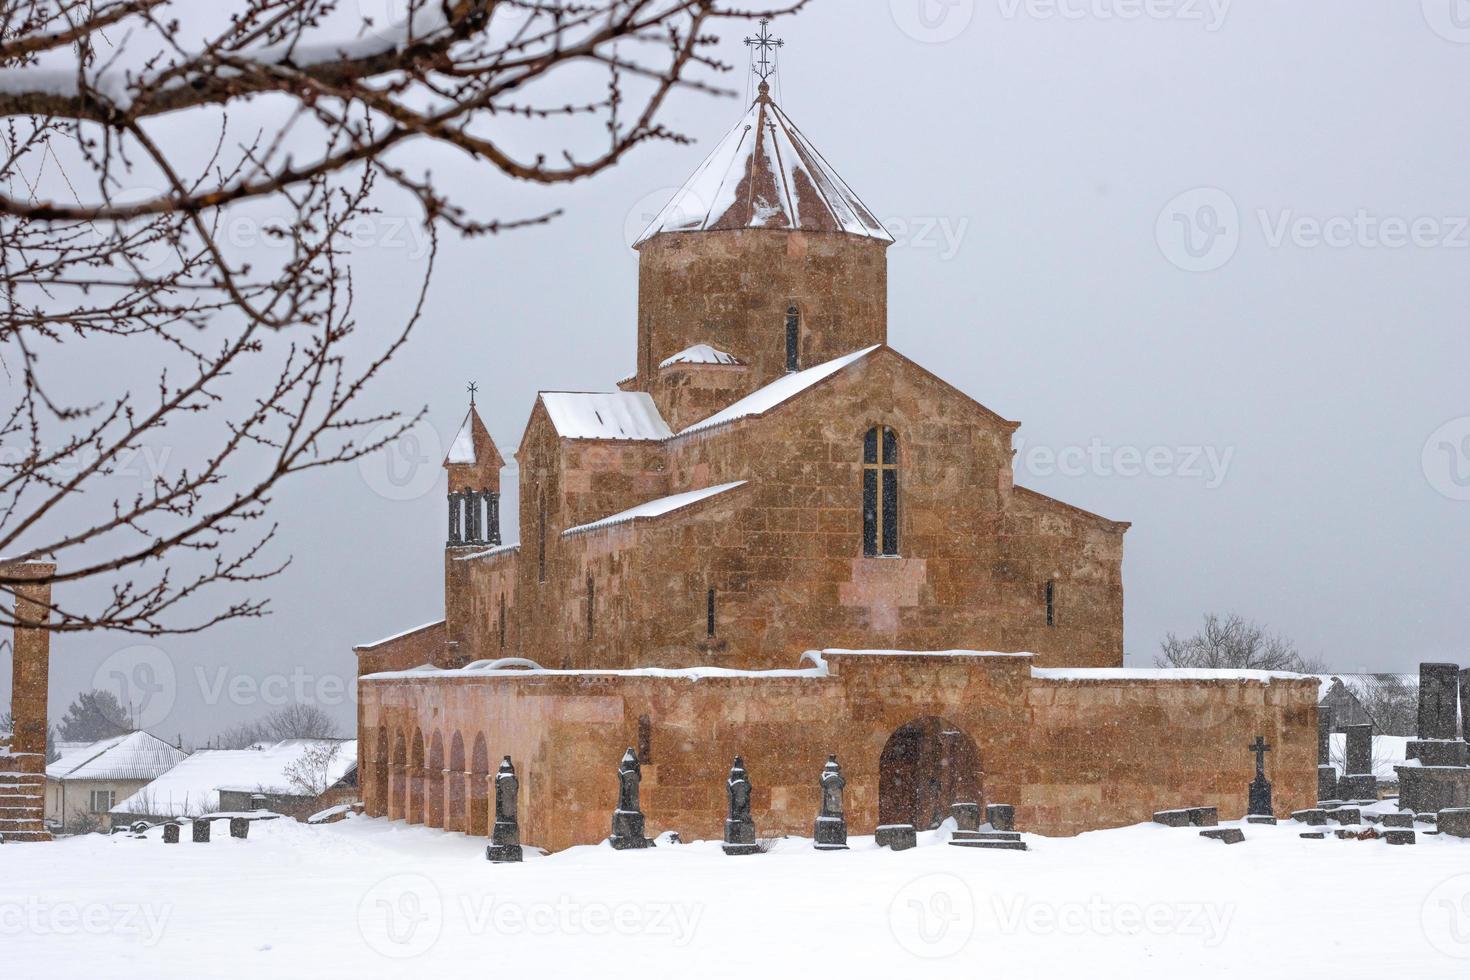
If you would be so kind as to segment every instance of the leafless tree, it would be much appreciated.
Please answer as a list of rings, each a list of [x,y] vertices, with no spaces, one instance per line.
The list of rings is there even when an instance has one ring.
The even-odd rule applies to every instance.
[[[331,739],[339,737],[337,726],[328,713],[319,706],[293,704],[285,706],[258,720],[237,725],[223,732],[215,741],[216,748],[241,749],[259,742],[276,742],[288,739],[301,738]]]
[[[291,788],[298,794],[315,800],[332,787],[334,765],[342,750],[342,742],[325,742],[306,749],[298,760],[286,767],[284,773]]]
[[[146,635],[189,632],[267,611],[258,586],[290,562],[270,550],[272,495],[290,477],[364,457],[398,437],[419,415],[365,410],[363,394],[405,342],[422,313],[430,272],[411,291],[405,319],[350,342],[358,325],[347,250],[359,222],[379,214],[381,194],[407,202],[433,253],[438,234],[485,235],[549,220],[558,212],[480,216],[431,178],[418,146],[437,143],[494,175],[550,186],[590,178],[649,140],[686,140],[659,122],[667,96],[679,89],[719,92],[704,76],[730,68],[707,54],[716,20],[757,14],[702,0],[410,0],[403,17],[388,24],[338,0],[13,0],[0,6],[0,366],[0,555],[56,560],[53,585],[98,582],[98,589],[54,589],[51,628],[60,632],[108,628]],[[232,221],[265,210],[271,255],[242,257],[225,234]],[[128,475],[141,455],[185,442],[209,448],[148,473]],[[0,571],[0,592],[13,592],[18,581]],[[14,625],[9,603],[0,603],[0,626]],[[795,0],[770,14],[792,12],[808,0]]]
[[[1211,613],[1205,616],[1203,628],[1194,635],[1182,639],[1170,632],[1161,644],[1161,652],[1155,659],[1159,667],[1185,668],[1220,668],[1318,672],[1323,669],[1320,661],[1303,657],[1290,640],[1236,614],[1221,616]]]
[[[1375,733],[1399,736],[1413,736],[1417,734],[1419,685],[1417,679],[1396,674],[1372,674],[1346,678],[1344,683],[1357,699],[1373,722]]]

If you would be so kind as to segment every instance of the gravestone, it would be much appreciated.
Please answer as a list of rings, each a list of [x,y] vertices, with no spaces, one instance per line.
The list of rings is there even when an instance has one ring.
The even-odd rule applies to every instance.
[[[1382,825],[1386,828],[1407,829],[1412,829],[1414,824],[1414,819],[1413,814],[1406,812],[1394,813],[1383,814],[1381,820]]]
[[[1454,808],[1439,811],[1434,822],[1439,831],[1444,834],[1462,838],[1470,838],[1470,808]]]
[[[1418,711],[1418,737],[1422,740],[1442,740],[1459,738],[1457,710],[1459,697],[1459,669],[1457,664],[1447,663],[1421,663],[1420,668],[1420,681]]]
[[[248,837],[250,821],[243,817],[231,817],[229,823],[229,830],[231,838],[244,840]]]
[[[843,793],[845,784],[836,755],[831,755],[827,761],[819,778],[821,794],[821,804],[814,830],[814,848],[821,850],[848,850]],[[978,821],[978,805],[975,813]]]
[[[641,810],[639,795],[641,779],[641,767],[634,750],[630,747],[623,756],[619,766],[619,797],[617,807],[613,815],[610,842],[614,849],[641,849],[654,846],[654,842],[644,836],[645,817]]]
[[[1383,837],[1389,845],[1414,845],[1416,842],[1416,831],[1412,830],[1397,829],[1395,830],[1388,830],[1383,833]]]
[[[980,805],[976,803],[954,803],[951,807],[951,815],[956,823],[956,831],[975,831],[979,829],[980,823]]]
[[[1311,808],[1293,812],[1292,819],[1310,826],[1323,826],[1327,820],[1327,811],[1319,808]]]
[[[725,824],[723,850],[728,855],[744,855],[758,853],[759,847],[756,841],[756,832],[751,811],[751,799],[752,787],[742,759],[738,755],[734,760],[727,781],[728,812]]]
[[[894,851],[900,851],[916,847],[916,830],[912,824],[893,824],[891,825],[880,825],[876,830],[875,841],[879,847],[887,847]]]
[[[1185,827],[1190,825],[1190,815],[1188,809],[1176,809],[1155,812],[1152,818],[1154,822],[1171,827]]]
[[[171,844],[178,843],[180,839],[180,825],[176,823],[166,823],[163,828],[163,842]]]
[[[206,843],[210,841],[210,821],[207,819],[195,819],[192,823],[192,841],[198,843]]]
[[[1252,744],[1247,747],[1256,755],[1256,775],[1249,788],[1249,803],[1247,812],[1249,816],[1272,816],[1274,812],[1272,796],[1272,785],[1265,775],[1264,766],[1265,753],[1273,748],[1265,742],[1263,737],[1258,735]]]
[[[1187,810],[1189,822],[1192,826],[1213,827],[1218,825],[1218,813],[1216,807],[1192,807]]]
[[[1459,678],[1461,717],[1463,740],[1470,744],[1470,667],[1460,671]]]
[[[1376,800],[1378,795],[1372,760],[1373,746],[1372,723],[1345,726],[1345,771],[1339,783],[1337,796],[1345,800]]]
[[[1321,801],[1333,798],[1337,793],[1338,774],[1335,767],[1331,764],[1330,749],[1330,736],[1332,731],[1333,713],[1332,708],[1319,708],[1318,738],[1317,799]]]
[[[997,831],[1014,831],[1014,806],[1009,804],[998,803],[986,805],[987,822],[991,824],[992,828]]]
[[[1219,828],[1212,830],[1203,830],[1199,832],[1201,837],[1219,840],[1227,844],[1232,844],[1243,842],[1245,838],[1243,831],[1238,828]]]
[[[486,859],[495,863],[513,863],[522,861],[522,849],[520,845],[518,823],[518,794],[519,782],[510,756],[506,755],[499,767],[495,782],[495,818],[492,830],[492,842],[486,849]]]

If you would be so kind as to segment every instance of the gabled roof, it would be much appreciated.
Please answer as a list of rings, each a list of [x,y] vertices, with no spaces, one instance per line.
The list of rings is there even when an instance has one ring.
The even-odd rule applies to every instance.
[[[660,441],[673,435],[650,396],[643,391],[590,393],[578,392],[542,392],[540,399],[557,434],[562,438],[582,439]]]
[[[666,368],[678,365],[725,365],[738,366],[744,363],[733,355],[702,343],[692,346],[660,362],[659,367]]]
[[[744,485],[746,481],[737,481],[658,498],[602,519],[568,529],[563,532],[563,536],[570,536],[629,522],[655,518],[689,506]]]
[[[452,443],[444,461],[446,467],[453,465],[488,466],[498,470],[505,465],[504,460],[475,408],[472,403]]]
[[[357,744],[355,740],[291,739],[274,744],[238,750],[202,750],[194,753],[126,799],[118,802],[110,812],[118,814],[143,814],[162,817],[195,816],[218,808],[220,789],[299,796],[302,792],[292,784],[288,770],[302,761],[312,748],[341,746],[326,768],[326,781],[330,784],[341,780],[357,764]]]
[[[151,780],[170,770],[187,757],[186,753],[145,731],[136,731],[96,742],[84,747],[69,748],[58,760],[46,766],[46,778],[60,781],[79,780],[97,780],[118,781]]]
[[[894,241],[884,227],[786,115],[770,98],[764,83],[761,92],[744,117],[719,144],[634,244],[636,248],[658,234],[750,228],[782,229],[851,234],[890,244]]]
[[[882,346],[875,345],[804,370],[786,375],[746,396],[716,414],[682,430],[681,435],[716,427],[744,417],[762,414],[803,392],[834,374],[858,362]]]

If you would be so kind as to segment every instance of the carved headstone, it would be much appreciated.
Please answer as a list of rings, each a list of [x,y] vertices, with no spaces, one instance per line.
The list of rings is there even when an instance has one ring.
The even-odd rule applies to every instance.
[[[250,822],[246,817],[231,817],[229,823],[229,830],[231,838],[244,840],[248,837]]]
[[[1418,712],[1418,738],[1422,740],[1454,739],[1459,737],[1457,711],[1459,696],[1459,669],[1457,664],[1441,663],[1421,663],[1420,668],[1420,682]]]
[[[1248,748],[1256,755],[1256,775],[1249,788],[1249,802],[1247,814],[1251,816],[1271,816],[1273,812],[1272,785],[1265,775],[1264,766],[1265,753],[1271,750],[1271,746],[1265,742],[1264,738],[1258,735],[1253,743]]]
[[[1318,766],[1327,766],[1331,764],[1330,751],[1330,736],[1332,731],[1333,713],[1331,707],[1323,707],[1319,709],[1318,728]]]
[[[1345,726],[1346,745],[1345,754],[1345,776],[1372,774],[1372,754],[1373,744],[1371,723]]]
[[[517,813],[519,784],[511,758],[508,754],[503,759],[495,778],[495,819],[492,830],[492,842],[487,848],[486,859],[496,863],[513,863],[522,861],[522,849],[520,845]]]
[[[994,830],[1009,832],[1014,831],[1014,806],[1010,804],[996,803],[986,805],[986,819]]]
[[[981,821],[980,812],[982,807],[977,803],[965,802],[951,804],[951,817],[956,821],[956,830],[961,832],[978,831]]]
[[[192,841],[198,843],[202,842],[206,843],[210,841],[210,821],[207,819],[193,819],[192,828]]]
[[[164,825],[163,830],[163,842],[171,844],[180,842],[180,824],[170,822]]]
[[[639,795],[641,779],[641,766],[633,749],[629,748],[621,760],[618,773],[619,785],[619,797],[617,807],[613,815],[610,842],[614,849],[641,849],[654,846],[654,842],[644,836],[645,817],[641,810]]]
[[[726,854],[733,855],[753,854],[759,851],[754,823],[751,813],[751,798],[752,788],[742,758],[736,756],[727,780],[728,812],[725,823],[723,848]]]
[[[843,793],[845,784],[836,755],[831,755],[827,761],[819,778],[821,794],[821,804],[814,830],[814,848],[821,850],[843,850],[848,848]]]

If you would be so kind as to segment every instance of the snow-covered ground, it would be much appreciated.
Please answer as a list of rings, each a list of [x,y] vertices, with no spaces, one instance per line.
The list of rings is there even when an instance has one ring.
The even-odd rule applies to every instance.
[[[1145,825],[1063,839],[1028,837],[1030,852],[980,851],[944,846],[945,830],[923,835],[920,848],[895,854],[855,837],[848,852],[817,853],[806,840],[783,839],[768,854],[726,858],[715,843],[668,844],[636,853],[587,846],[513,865],[490,865],[481,841],[378,819],[356,818],[317,827],[281,820],[254,824],[248,841],[231,840],[219,824],[212,843],[164,845],[156,828],[145,838],[87,836],[43,845],[0,845],[0,975],[15,977],[519,977],[965,977],[1366,977],[1463,978],[1470,974],[1470,840],[1422,835],[1412,848],[1371,841],[1300,839],[1301,825],[1246,826],[1247,841],[1231,846],[1198,837],[1196,830]]]

